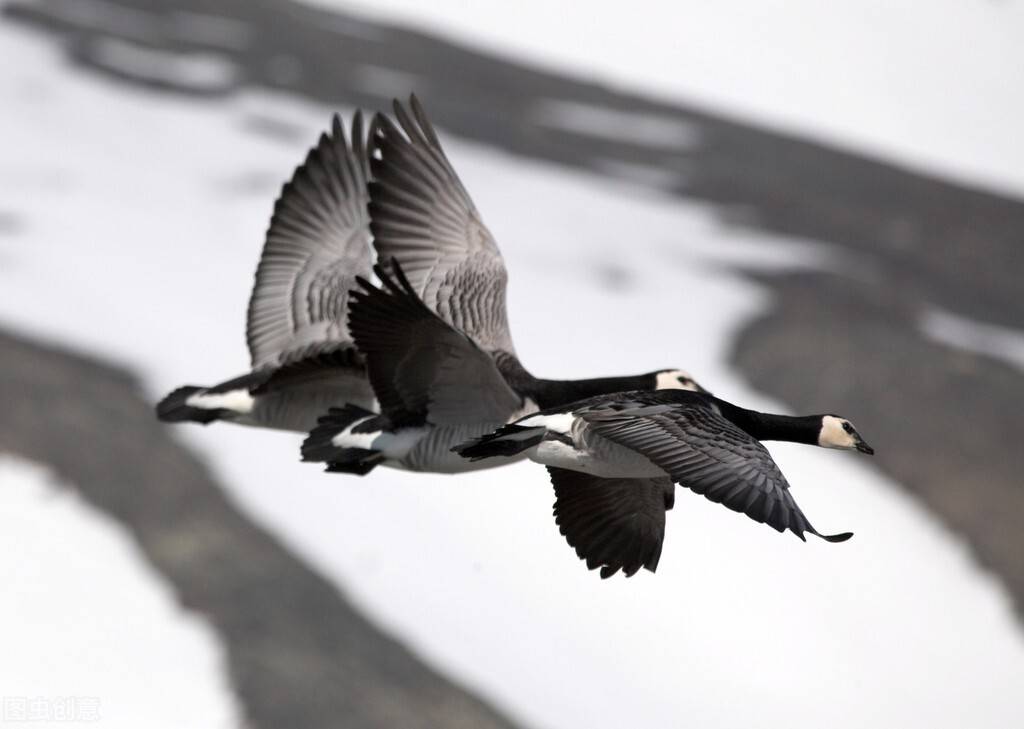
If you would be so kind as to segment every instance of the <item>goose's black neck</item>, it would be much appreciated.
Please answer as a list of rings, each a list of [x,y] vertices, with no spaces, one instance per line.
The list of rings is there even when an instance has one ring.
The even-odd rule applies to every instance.
[[[618,392],[655,389],[657,373],[651,373],[629,376],[599,378],[579,380],[552,380],[536,378],[526,370],[514,356],[507,353],[499,353],[494,357],[499,369],[509,384],[519,395],[532,399],[541,410],[557,407],[592,397]]]
[[[725,418],[757,440],[775,440],[817,445],[822,424],[822,415],[792,416],[763,413],[742,408],[716,398],[716,403]]]

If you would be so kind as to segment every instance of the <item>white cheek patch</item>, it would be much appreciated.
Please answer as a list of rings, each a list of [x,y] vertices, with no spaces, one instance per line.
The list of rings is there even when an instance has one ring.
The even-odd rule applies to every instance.
[[[670,370],[672,371],[661,372],[656,375],[656,389],[660,390],[671,389],[679,389],[693,391],[698,391],[694,385],[681,383],[680,378],[691,383],[694,381],[686,372],[679,370]]]
[[[852,449],[856,447],[856,443],[852,435],[846,432],[843,427],[844,421],[833,416],[824,416],[822,424],[822,428],[819,435],[818,444],[820,447],[839,449]]]

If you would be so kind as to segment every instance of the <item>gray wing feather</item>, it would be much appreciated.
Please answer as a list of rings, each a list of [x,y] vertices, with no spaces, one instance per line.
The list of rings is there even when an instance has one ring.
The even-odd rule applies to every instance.
[[[629,578],[642,567],[654,572],[660,559],[664,539],[665,512],[673,506],[674,485],[669,478],[630,479],[616,478],[602,478],[570,470],[548,467],[556,498],[553,511],[560,531],[580,559],[585,560],[588,569],[601,569],[600,576],[606,579],[620,570]]]
[[[577,412],[599,435],[643,455],[668,473],[675,482],[762,523],[766,523],[781,532],[788,529],[802,539],[807,531],[830,541],[844,541],[850,533],[831,536],[822,535],[813,528],[793,498],[787,481],[764,446],[709,407],[692,405],[684,406],[663,405],[630,407],[628,403],[620,403],[614,408],[595,406]]]
[[[499,249],[446,156],[438,138],[417,99],[410,99],[411,116],[397,100],[393,106],[401,130],[384,115],[377,114],[371,128],[371,164],[374,180],[370,186],[370,213],[374,244],[380,261],[398,260],[417,295],[446,322],[464,332],[487,351],[515,352],[508,327],[505,302],[507,274]]]
[[[394,264],[395,280],[379,265],[376,270],[384,286],[376,288],[361,278],[350,309],[349,322],[357,347],[365,355],[369,378],[382,410],[396,422],[425,416],[428,421],[437,425],[506,422],[522,404],[522,400],[507,384],[490,355],[424,305],[403,275],[401,265]]]
[[[281,364],[325,351],[351,346],[346,320],[349,293],[357,275],[368,276],[372,266],[367,202],[368,161],[361,113],[357,112],[352,123],[352,145],[348,145],[340,118],[335,114],[330,134],[324,134],[282,190],[271,218],[248,309],[247,340],[254,369]]]

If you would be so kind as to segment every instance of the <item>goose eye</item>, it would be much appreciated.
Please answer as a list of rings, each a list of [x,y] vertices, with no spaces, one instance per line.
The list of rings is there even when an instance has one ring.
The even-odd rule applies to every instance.
[[[852,426],[847,422],[844,422],[842,426],[845,432],[850,433],[852,434],[853,430]]]
[[[693,380],[688,377],[684,377],[680,376],[682,377],[678,377],[678,381],[682,384],[692,384]]]

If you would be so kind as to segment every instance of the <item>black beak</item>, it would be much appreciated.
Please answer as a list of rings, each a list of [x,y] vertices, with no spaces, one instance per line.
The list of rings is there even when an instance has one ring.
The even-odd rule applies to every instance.
[[[864,440],[859,440],[856,445],[856,450],[859,452],[864,453],[868,455],[874,455],[874,449],[863,441]]]

